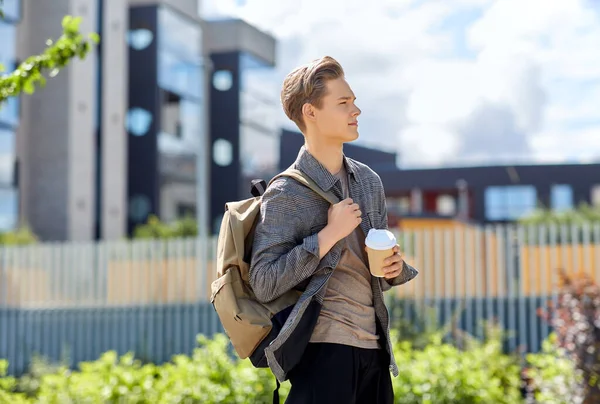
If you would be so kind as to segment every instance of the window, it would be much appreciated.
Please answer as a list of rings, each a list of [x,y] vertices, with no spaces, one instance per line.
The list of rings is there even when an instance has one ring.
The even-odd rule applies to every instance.
[[[390,213],[401,214],[409,213],[411,208],[410,197],[406,196],[401,197],[390,197],[386,198],[386,203],[387,209]]]
[[[551,199],[550,201],[551,209],[557,211],[563,211],[572,209],[574,204],[573,199],[573,191],[570,185],[553,185],[551,189]]]
[[[0,72],[0,75],[13,71],[16,66],[15,62],[16,58],[16,27],[0,19],[0,42],[0,63],[4,68],[4,72]],[[18,106],[19,102],[17,97],[12,97],[0,105],[0,123],[11,126],[15,126],[18,122]]]
[[[128,43],[133,49],[138,50],[142,50],[146,48],[151,44],[154,37],[152,31],[145,29],[137,29],[135,30],[130,30],[127,35],[127,39]]]
[[[240,149],[239,157],[243,178],[241,184],[242,188],[240,192],[244,195],[248,192],[248,184],[251,179],[258,178],[267,179],[278,172],[280,139],[277,118],[279,112],[276,99],[272,96],[278,93],[277,84],[272,67],[255,57],[247,53],[242,53],[240,57]]]
[[[0,187],[12,187],[14,183],[15,153],[15,134],[13,131],[0,129]]]
[[[159,86],[164,89],[170,90],[183,96],[188,96],[197,98],[201,98],[203,89],[202,82],[202,71],[199,62],[190,60],[184,56],[178,55],[169,49],[160,48],[158,57],[159,69],[158,76]]]
[[[8,23],[4,21],[0,20],[0,38],[2,38],[2,41],[0,41],[0,63],[4,64],[5,68],[9,68],[8,64],[14,65],[14,62],[16,58],[16,29],[15,25]]]
[[[131,219],[136,222],[144,222],[151,211],[151,202],[147,196],[141,195],[136,195],[131,198],[129,202],[129,207],[128,211]]]
[[[485,213],[487,220],[495,221],[498,220],[516,220],[532,213],[535,209],[537,205],[537,195],[536,190],[533,186],[523,185],[517,186],[494,186],[486,188],[485,193]]]
[[[280,138],[253,126],[247,125],[243,125],[240,129],[240,146],[241,168],[243,175],[248,176],[253,176],[257,178],[262,178],[271,175],[277,170],[279,161],[279,156]]]
[[[161,7],[158,16],[158,50],[159,54],[158,79],[160,88],[169,90],[182,96],[201,98],[203,91],[202,56],[202,32],[199,26],[194,22],[185,18],[167,7]]]
[[[21,0],[3,0],[0,5],[4,14],[4,21],[16,22],[20,20],[21,16]],[[5,37],[0,36],[1,39]]]
[[[8,231],[16,228],[18,220],[18,202],[17,191],[13,188],[0,188],[0,231]]]
[[[178,203],[177,206],[177,217],[181,218],[182,217],[195,217],[196,215],[196,206],[194,205],[182,203]]]
[[[126,126],[128,131],[135,136],[143,136],[148,133],[152,122],[152,114],[148,111],[144,109],[135,107],[129,110],[126,117]]]
[[[202,147],[206,139],[204,101],[204,73],[202,43],[202,32],[200,24],[165,5],[158,8],[158,23],[155,37],[157,48],[158,85],[160,93],[159,117],[160,126],[157,130],[157,145],[159,156],[159,181],[161,201],[159,216],[164,219],[179,217],[177,203],[184,201],[187,209],[196,204],[196,187],[198,183],[198,171],[202,169],[196,165],[198,159],[202,160],[205,152]],[[186,197],[183,201],[177,195],[185,189]]]
[[[175,94],[170,92],[164,92],[163,101],[161,107],[161,129],[159,133],[158,144],[159,152],[173,154],[195,154],[199,147],[200,135],[202,131],[201,125],[202,105],[196,102],[182,98]]]
[[[227,70],[220,70],[213,73],[212,83],[214,88],[220,91],[227,91],[232,88],[233,82],[233,77],[231,72]]]
[[[233,146],[228,140],[224,139],[216,139],[213,144],[212,155],[213,153],[213,159],[216,164],[223,167],[229,166],[233,160]]]
[[[447,216],[451,216],[455,215],[457,210],[457,206],[456,199],[451,195],[439,195],[436,202],[436,210],[439,215]]]

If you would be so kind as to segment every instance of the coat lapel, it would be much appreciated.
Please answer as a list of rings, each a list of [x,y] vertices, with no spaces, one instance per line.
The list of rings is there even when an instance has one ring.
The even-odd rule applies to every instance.
[[[367,212],[368,211],[367,206],[368,202],[366,199],[367,196],[363,190],[363,186],[360,178],[356,172],[353,175],[349,175],[349,184],[350,196],[356,204],[357,202],[362,212],[361,218],[362,220],[360,226],[364,233],[365,237],[368,233],[370,229],[377,225],[371,222]]]

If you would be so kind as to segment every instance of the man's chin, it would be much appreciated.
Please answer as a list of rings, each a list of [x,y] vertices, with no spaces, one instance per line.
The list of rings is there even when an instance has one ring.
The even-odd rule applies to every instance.
[[[344,141],[348,142],[351,142],[356,140],[359,138],[359,134],[358,130],[357,130],[353,132],[348,134],[349,135],[345,138],[348,138]]]

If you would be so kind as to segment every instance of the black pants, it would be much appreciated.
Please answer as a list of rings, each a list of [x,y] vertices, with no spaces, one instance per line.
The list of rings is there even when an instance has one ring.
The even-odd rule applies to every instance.
[[[305,351],[301,361],[289,374],[291,390],[285,404],[314,404],[318,403],[337,404],[393,404],[394,396],[389,368],[389,355],[382,349],[363,349],[339,344],[317,343],[310,343]]]

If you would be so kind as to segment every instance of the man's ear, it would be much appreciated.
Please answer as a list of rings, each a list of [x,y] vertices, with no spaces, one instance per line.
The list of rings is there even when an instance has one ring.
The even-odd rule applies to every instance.
[[[314,121],[316,117],[316,111],[314,106],[309,103],[305,103],[302,107],[302,114],[305,120],[305,121],[310,120],[310,121]]]

